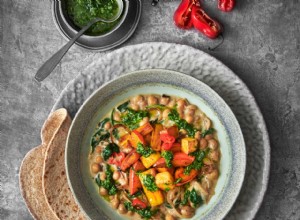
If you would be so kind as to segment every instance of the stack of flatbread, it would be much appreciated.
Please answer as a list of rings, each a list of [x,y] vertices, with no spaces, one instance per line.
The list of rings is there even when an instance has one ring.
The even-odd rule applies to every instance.
[[[65,147],[67,136],[71,123],[71,119],[65,109],[59,109],[51,114],[44,124],[41,132],[42,144],[28,152],[23,161],[20,170],[20,186],[22,195],[30,212],[35,219],[43,219],[47,220],[58,219],[86,219],[80,210],[70,190],[67,180],[65,166]]]

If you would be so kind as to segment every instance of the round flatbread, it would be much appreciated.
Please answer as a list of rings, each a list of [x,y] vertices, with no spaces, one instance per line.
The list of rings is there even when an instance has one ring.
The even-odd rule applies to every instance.
[[[47,146],[51,140],[56,134],[60,127],[63,123],[67,117],[67,111],[64,109],[59,109],[50,115],[44,124],[41,133],[42,144],[39,146],[34,148],[26,154],[22,162],[20,169],[20,173],[19,177],[21,193],[30,212],[34,219],[46,220],[53,219],[58,219],[47,202],[43,192],[42,183],[43,167]]]
[[[74,198],[69,187],[67,180],[65,168],[65,147],[68,131],[71,124],[71,120],[69,116],[67,116],[64,122],[56,134],[50,142],[47,148],[44,165],[43,175],[42,180],[43,190],[47,201],[54,213],[61,219],[85,219],[83,214],[80,209],[76,203]]]

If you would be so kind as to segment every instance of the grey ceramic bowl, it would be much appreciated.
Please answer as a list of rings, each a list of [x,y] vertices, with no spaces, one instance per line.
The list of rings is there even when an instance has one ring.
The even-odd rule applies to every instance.
[[[94,50],[99,51],[103,51],[111,49],[118,46],[126,41],[134,32],[137,26],[140,19],[141,13],[141,0],[119,0],[123,2],[123,12],[120,19],[119,23],[110,31],[102,35],[92,36],[84,34],[75,42],[75,44],[86,49]],[[57,28],[63,36],[68,40],[74,37],[79,30],[72,22],[67,13],[66,4],[66,0],[52,0],[52,13],[55,24]]]
[[[66,164],[67,176],[70,187],[78,204],[89,219],[99,219],[99,215],[109,219],[120,219],[124,218],[111,208],[110,205],[99,196],[96,185],[90,176],[87,158],[90,151],[89,142],[98,121],[116,105],[130,97],[137,94],[169,94],[187,98],[191,103],[196,105],[205,112],[208,117],[211,118],[218,135],[221,150],[220,175],[215,190],[215,194],[208,204],[204,205],[197,209],[196,214],[192,219],[204,219],[215,220],[224,218],[234,203],[240,191],[244,178],[246,163],[246,153],[244,139],[238,122],[231,110],[221,97],[208,86],[194,78],[181,73],[168,70],[153,69],[151,70],[142,70],[124,75],[104,85],[91,95],[79,110],[74,119],[68,135],[66,150]]]

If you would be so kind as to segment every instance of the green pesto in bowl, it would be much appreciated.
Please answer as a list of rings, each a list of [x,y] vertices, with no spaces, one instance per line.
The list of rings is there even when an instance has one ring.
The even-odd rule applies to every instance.
[[[111,19],[117,15],[120,9],[119,5],[117,0],[67,0],[67,12],[74,25],[78,27],[78,28],[82,28],[88,24],[92,20],[98,17],[105,19]],[[102,22],[98,22],[91,26],[86,32],[86,34],[96,36],[94,35],[99,35],[104,34],[112,30],[119,22],[121,17],[114,22],[108,23]]]

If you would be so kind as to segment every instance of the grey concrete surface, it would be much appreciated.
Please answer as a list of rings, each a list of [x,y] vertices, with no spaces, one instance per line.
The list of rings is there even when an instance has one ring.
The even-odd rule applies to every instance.
[[[300,107],[300,0],[239,0],[233,13],[222,13],[216,9],[217,0],[202,1],[206,10],[223,24],[225,40],[223,45],[214,52],[207,51],[207,47],[215,45],[216,41],[209,40],[195,31],[186,31],[178,30],[172,23],[172,15],[179,1],[165,1],[161,0],[157,7],[151,7],[150,0],[144,0],[142,19],[136,32],[124,45],[128,45],[151,41],[171,42],[189,45],[208,52],[223,62],[235,72],[247,85],[254,95],[261,109],[266,121],[271,141],[271,168],[269,186],[261,208],[255,219],[300,219]],[[0,0],[0,89],[1,93],[0,156],[0,219],[32,219],[22,199],[19,191],[18,174],[21,160],[29,150],[40,143],[40,129],[55,101],[66,84],[83,68],[87,65],[95,53],[77,47],[73,47],[54,71],[51,76],[41,83],[36,83],[33,79],[34,74],[43,62],[66,42],[56,29],[53,22],[49,0]]]

